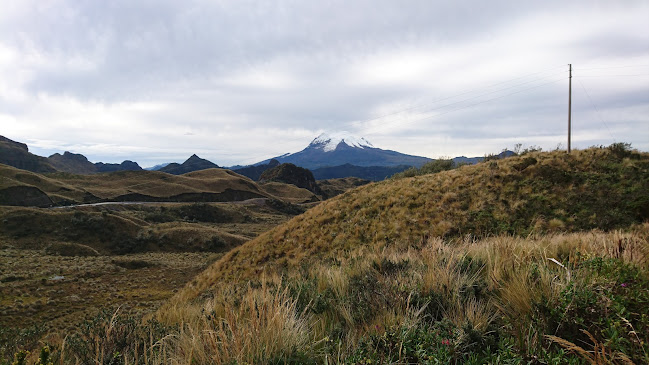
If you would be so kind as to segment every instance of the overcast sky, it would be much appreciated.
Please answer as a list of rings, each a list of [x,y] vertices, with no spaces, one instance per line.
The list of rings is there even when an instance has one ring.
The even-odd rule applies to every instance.
[[[251,164],[273,156],[301,150],[321,132],[346,132],[370,140],[376,147],[429,157],[480,156],[519,144],[553,149],[566,146],[568,95],[568,64],[573,63],[573,149],[625,141],[642,151],[649,148],[649,1],[350,1],[160,1],[0,0],[0,135],[29,144],[31,152],[45,156],[65,150],[86,155],[91,161],[118,162],[130,158],[145,167],[164,162],[182,161],[195,153],[220,165]]]

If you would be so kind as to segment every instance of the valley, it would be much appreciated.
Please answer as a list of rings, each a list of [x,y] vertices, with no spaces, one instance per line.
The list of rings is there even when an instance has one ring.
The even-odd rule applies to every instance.
[[[0,290],[2,310],[0,317],[0,328],[25,328],[46,323],[42,331],[73,329],[103,310],[119,310],[139,316],[152,312],[196,275],[229,250],[286,221],[307,208],[288,203],[260,199],[231,203],[181,203],[111,204],[43,209],[15,207],[0,207]]]

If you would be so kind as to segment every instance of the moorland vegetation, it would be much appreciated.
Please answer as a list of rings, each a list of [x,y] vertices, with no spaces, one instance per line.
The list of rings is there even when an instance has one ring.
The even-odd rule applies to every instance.
[[[532,151],[521,156],[487,161],[474,166],[461,166],[430,174],[414,173],[350,190],[229,251],[167,301],[155,314],[139,319],[117,312],[101,314],[74,333],[43,338],[23,332],[19,340],[3,346],[5,360],[15,353],[15,361],[60,361],[64,363],[194,363],[198,364],[291,363],[338,363],[361,364],[388,363],[501,363],[562,364],[649,363],[649,154],[636,151],[623,143],[607,147],[592,148],[571,153]],[[30,344],[36,350],[30,355],[19,349]]]

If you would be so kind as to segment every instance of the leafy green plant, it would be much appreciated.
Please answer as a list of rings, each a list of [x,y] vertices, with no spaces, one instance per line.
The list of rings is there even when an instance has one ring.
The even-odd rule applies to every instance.
[[[25,328],[13,328],[0,326],[0,363],[5,362],[9,363],[13,357],[22,351],[33,349],[37,346],[39,340],[44,335],[46,330],[44,326],[40,325],[35,325]]]
[[[581,283],[573,282],[563,290],[556,306],[550,311],[548,321],[549,329],[557,338],[573,343],[592,343],[610,352],[623,353],[634,361],[639,363],[648,361],[649,345],[649,280],[638,267],[627,264],[618,259],[596,257],[578,264],[575,269],[579,275],[591,278],[592,282]]]

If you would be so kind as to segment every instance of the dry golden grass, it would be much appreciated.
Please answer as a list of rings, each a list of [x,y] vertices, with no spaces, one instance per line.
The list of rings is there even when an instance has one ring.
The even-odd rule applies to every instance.
[[[86,194],[84,190],[71,184],[49,176],[15,168],[7,165],[0,164],[0,190],[17,186],[32,186],[38,188],[49,196],[56,203],[64,201],[82,201]]]
[[[166,323],[184,323],[186,329],[169,349],[168,355],[175,360],[180,355],[180,362],[188,361],[191,353],[199,363],[217,361],[208,355],[248,361],[261,358],[256,349],[259,344],[247,344],[249,331],[264,334],[281,332],[279,327],[300,322],[299,331],[292,325],[286,341],[293,341],[293,334],[299,332],[311,342],[301,342],[302,350],[314,345],[316,351],[337,323],[343,323],[346,330],[338,347],[339,360],[350,355],[362,337],[391,328],[415,328],[430,308],[441,304],[442,313],[459,331],[466,326],[483,333],[489,330],[491,323],[497,318],[510,324],[509,331],[519,342],[520,348],[535,352],[548,338],[578,354],[578,347],[570,347],[558,338],[549,337],[533,324],[535,302],[557,302],[561,292],[570,284],[587,285],[598,278],[573,275],[566,266],[594,257],[614,258],[647,269],[649,253],[649,225],[638,226],[635,232],[593,232],[547,235],[525,238],[506,236],[492,237],[480,240],[469,239],[451,242],[432,237],[420,247],[358,247],[339,256],[335,264],[320,261],[299,272],[287,272],[284,277],[261,272],[266,278],[259,289],[243,288],[233,282],[221,281],[204,300],[172,301],[157,313],[157,318]],[[291,300],[287,297],[283,282],[298,282],[310,278],[314,280],[316,293],[331,292],[336,304],[323,312],[308,314],[295,309],[295,292]],[[351,281],[370,275],[365,299],[348,301],[341,299],[349,296]],[[420,293],[434,293],[441,296],[442,302],[413,303],[412,292],[399,293],[395,288],[415,288]],[[613,361],[623,359],[623,354],[615,354],[594,342],[594,350],[588,354]],[[281,326],[255,311],[273,307],[277,313],[290,309],[291,316],[279,315]],[[467,288],[473,288],[481,282],[489,289],[489,296],[467,295]],[[354,314],[367,300],[374,305],[366,318],[359,318]],[[220,324],[216,329],[206,330],[205,313],[213,313],[207,318]],[[386,261],[394,264],[407,263],[404,267],[393,272],[387,267],[381,268]],[[231,306],[240,297],[244,309]],[[248,323],[251,311],[258,322]],[[264,322],[272,332],[260,329]],[[225,347],[233,351],[226,354],[222,352]],[[216,266],[224,264],[228,260],[221,260]],[[621,241],[623,249],[616,249]],[[467,266],[471,261],[477,266]]]
[[[206,363],[229,359],[235,362],[285,361],[306,351],[315,354],[310,358],[338,362],[353,354],[368,336],[387,334],[390,328],[414,329],[444,319],[451,323],[456,347],[473,335],[486,337],[494,325],[516,343],[512,345],[525,359],[544,348],[550,333],[537,319],[542,303],[559,304],[567,288],[599,285],[608,279],[578,268],[592,258],[613,258],[646,272],[649,268],[649,227],[645,215],[649,154],[616,155],[613,150],[595,149],[572,153],[539,153],[462,168],[441,173],[370,184],[323,203],[230,252],[192,280],[154,315],[165,324],[180,326],[180,331],[158,343],[164,355],[153,362],[178,363]],[[397,343],[398,361],[406,361],[401,352],[402,343]],[[328,336],[334,332],[337,342],[332,343]],[[602,347],[593,339],[595,352]],[[270,333],[283,333],[281,340]]]
[[[435,174],[369,184],[327,201],[231,252],[203,273],[174,299],[181,302],[189,300],[218,282],[251,278],[266,270],[274,271],[337,257],[360,246],[380,247],[417,245],[431,237],[472,238],[504,233],[525,235],[537,232],[587,230],[618,219],[620,227],[642,220],[632,216],[640,213],[618,212],[605,206],[609,198],[622,205],[634,200],[642,207],[642,193],[648,174],[649,154],[639,153],[632,159],[628,157],[620,158],[607,149],[590,149],[566,154],[562,152],[540,153],[494,161]],[[595,190],[593,180],[610,186],[606,196]],[[491,267],[501,267],[500,254],[487,259]],[[532,157],[536,162],[521,170],[521,163]],[[515,265],[503,275],[518,275]],[[561,253],[549,252],[547,257]],[[622,255],[633,254],[623,250]]]
[[[166,299],[226,251],[289,219],[289,215],[276,211],[265,204],[247,203],[214,203],[204,206],[223,213],[226,223],[185,220],[173,215],[193,206],[179,204],[84,207],[57,209],[45,209],[14,207],[0,207],[0,326],[23,328],[45,321],[52,330],[62,330],[70,326],[74,327],[102,308],[111,308],[124,303],[137,313],[154,311]],[[160,215],[178,220],[164,223],[155,223]],[[63,281],[47,280],[56,275],[65,276]],[[136,268],[142,262],[152,265]]]
[[[587,361],[588,364],[595,365],[623,364],[632,365],[635,363],[624,354],[607,349],[606,345],[598,341],[592,334],[585,330],[581,331],[586,334],[592,342],[592,350],[587,350],[571,342],[556,336],[550,335],[544,336],[548,339],[558,344],[569,352],[576,354],[581,358]]]
[[[306,189],[300,188],[294,185],[276,182],[268,182],[259,185],[261,190],[271,196],[277,197],[282,200],[295,204],[319,200],[313,193]]]
[[[57,204],[64,202],[84,203],[105,200],[120,199],[124,196],[135,195],[134,200],[159,199],[177,199],[188,194],[225,194],[223,200],[243,200],[251,198],[272,198],[294,203],[300,203],[317,198],[307,190],[298,188],[292,185],[276,183],[262,187],[248,178],[225,169],[210,169],[192,172],[182,175],[172,175],[157,171],[123,171],[90,175],[78,175],[66,173],[54,173],[43,175],[0,164],[0,190],[17,186],[33,186],[44,192]],[[195,198],[200,201],[202,197]]]
[[[221,193],[228,189],[239,191],[244,191],[257,194],[261,197],[265,195],[255,183],[244,177],[223,169],[210,169],[194,172],[183,175],[172,175],[156,171],[123,171],[105,174],[85,175],[52,174],[52,177],[84,189],[96,196],[103,199],[107,199],[131,193],[140,194],[155,197],[168,197],[190,193]]]
[[[254,363],[266,363],[271,360],[280,361],[296,348],[305,349],[313,342],[310,332],[308,316],[298,312],[296,308],[296,301],[288,295],[286,289],[269,289],[263,283],[261,288],[255,289],[249,287],[242,297],[240,302],[236,304],[220,296],[206,302],[201,311],[201,320],[190,326],[183,325],[180,334],[165,343],[169,352],[174,354],[172,363],[184,364],[188,363],[205,364]]]
[[[0,327],[6,328],[13,327],[25,328],[46,322],[49,329],[63,331],[74,331],[83,320],[89,319],[102,309],[111,309],[121,306],[122,312],[149,313],[154,311],[188,281],[221,255],[214,253],[148,253],[124,255],[62,256],[42,250],[10,249],[0,249]]]

